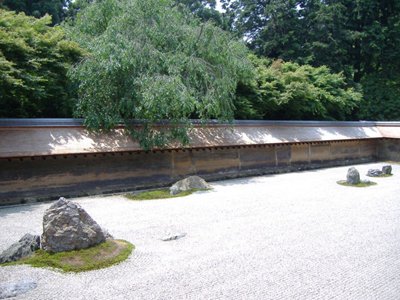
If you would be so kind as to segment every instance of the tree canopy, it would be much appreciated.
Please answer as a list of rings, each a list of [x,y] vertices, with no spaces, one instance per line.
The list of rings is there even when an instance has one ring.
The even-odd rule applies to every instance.
[[[44,16],[47,14],[52,17],[52,24],[59,24],[64,19],[66,10],[68,6],[71,2],[71,0],[1,0],[0,5],[13,11],[19,12],[23,12],[27,15],[32,16],[39,18]]]
[[[281,59],[302,64],[308,64],[317,67],[325,65],[335,72],[344,74],[347,84],[355,86],[359,84],[371,84],[371,78],[381,78],[392,84],[374,84],[365,88],[366,93],[362,104],[372,109],[366,109],[370,112],[365,115],[366,110],[360,108],[364,115],[374,119],[378,115],[382,118],[386,119],[400,118],[400,112],[387,114],[386,104],[389,94],[394,95],[398,90],[398,85],[394,84],[400,77],[400,14],[400,0],[365,0],[361,1],[345,0],[326,1],[312,0],[223,0],[233,23],[231,29],[247,39],[249,47],[259,55],[275,59]],[[389,106],[400,107],[394,101],[400,103],[400,99],[390,98],[392,102]],[[380,111],[377,115],[373,113],[373,107]],[[371,93],[375,96],[372,100]]]
[[[71,74],[72,78],[79,83],[79,101],[77,114],[84,117],[87,126],[94,129],[99,128],[110,129],[122,122],[131,128],[131,134],[140,140],[143,146],[148,148],[155,145],[159,146],[172,139],[178,139],[184,143],[187,138],[186,131],[189,125],[189,118],[194,117],[202,119],[217,118],[228,120],[233,118],[233,108],[232,101],[238,80],[251,73],[245,45],[209,22],[201,23],[187,12],[179,8],[174,1],[164,0],[120,0],[104,0],[92,4],[78,13],[75,23],[69,27],[69,33],[71,38],[82,45],[90,54],[73,68]],[[153,131],[153,125],[168,119],[170,123],[169,131]],[[141,120],[145,123],[142,131],[129,126],[132,119]]]
[[[315,66],[327,65],[335,72],[350,71],[355,82],[359,82],[364,74],[368,74],[392,63],[391,68],[399,69],[399,53],[394,46],[399,46],[400,2],[395,0],[367,0],[359,1],[343,0],[333,1],[307,0],[223,0],[228,6],[229,13],[235,15],[235,21],[232,29],[238,32],[247,39],[250,47],[257,53],[264,56],[302,63],[309,63]]]
[[[217,0],[0,0],[0,7],[11,11],[1,10],[0,27],[0,117],[70,117],[73,113],[86,118],[86,124],[93,129],[110,129],[122,121],[131,127],[131,133],[149,147],[176,138],[185,141],[190,118],[218,118],[228,120],[232,118],[285,119],[344,119],[397,120],[400,116],[400,0],[365,0],[361,1],[341,0],[220,0],[225,12],[217,11]],[[170,120],[171,130],[155,131],[153,125],[165,119]],[[145,125],[142,131],[135,130],[130,119],[140,119]],[[69,80],[66,75],[71,65],[80,61],[70,72]],[[79,88],[79,102],[75,88]],[[79,60],[84,50],[85,58]]]
[[[265,58],[258,58],[252,54],[251,59],[254,65],[256,74],[255,78],[242,82],[238,85],[236,105],[236,118],[243,119],[272,119],[295,120],[343,120],[348,119],[354,109],[359,103],[362,96],[360,92],[346,86],[345,77],[341,74],[333,73],[325,66],[315,67],[277,60],[273,61]]]
[[[225,30],[229,30],[230,26],[230,19],[216,9],[217,4],[217,0],[174,0],[179,4],[185,7],[202,21],[204,22],[208,21],[212,22],[217,26]]]
[[[22,13],[17,13],[0,9],[0,117],[67,117],[71,115],[74,102],[74,96],[70,89],[67,74],[68,69],[72,63],[78,60],[83,52],[76,43],[65,40],[64,33],[60,27],[50,27],[51,17],[47,16],[39,19],[26,16]]]

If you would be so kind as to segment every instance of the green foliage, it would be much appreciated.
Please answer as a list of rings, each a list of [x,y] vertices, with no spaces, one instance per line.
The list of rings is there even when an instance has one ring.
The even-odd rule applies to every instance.
[[[149,0],[145,1],[133,0],[103,0],[92,4],[81,10],[74,22],[68,28],[69,36],[84,47],[90,54],[75,67],[69,75],[79,83],[79,101],[77,115],[85,117],[85,124],[92,129],[111,129],[121,122],[127,125],[132,135],[139,140],[143,147],[163,146],[169,141],[177,139],[181,142],[187,142],[187,131],[190,126],[189,117],[196,117],[204,120],[210,118],[231,119],[233,115],[232,97],[238,81],[250,73],[250,64],[247,59],[247,51],[244,44],[235,40],[227,33],[209,23],[201,23],[191,15],[182,11],[172,0]],[[158,130],[153,126],[165,119],[169,121],[169,125]],[[141,128],[131,126],[131,119],[141,120],[145,124]]]
[[[80,11],[89,5],[90,5],[96,0],[73,0],[75,1],[70,1],[67,9],[65,12],[65,20],[68,22],[75,19],[79,11]]]
[[[307,0],[260,0],[256,1],[248,0],[226,0],[229,12],[234,15],[235,22],[232,27],[247,39],[250,47],[254,49],[257,54],[276,59],[282,59],[286,61],[294,61],[302,64],[308,63],[314,66],[326,65],[336,72],[345,71],[346,75],[353,76],[355,81],[359,82],[363,75],[377,70],[390,62],[398,67],[400,62],[393,60],[400,55],[394,46],[399,46],[400,2],[395,0],[371,0],[355,1],[345,0],[333,1]]]
[[[161,189],[159,190],[147,191],[136,194],[126,194],[125,197],[131,200],[139,200],[137,201],[144,200],[149,200],[166,199],[179,197],[183,197],[191,194],[199,190],[194,189],[186,191],[183,191],[175,195],[171,195],[169,189]]]
[[[52,24],[59,24],[63,19],[65,15],[65,10],[71,0],[4,0],[4,1],[0,1],[0,3],[2,2],[2,6],[11,10],[18,12],[23,12],[27,15],[36,17],[37,18],[41,18],[47,14],[52,17]]]
[[[8,265],[28,264],[34,267],[45,268],[54,268],[59,269],[65,272],[81,272],[105,268],[119,263],[127,259],[135,247],[130,243],[124,240],[108,240],[103,243],[89,248],[64,252],[54,253],[50,253],[43,250],[38,250],[31,256],[15,262],[4,264]]]
[[[49,27],[50,21],[49,15],[40,19],[0,9],[0,117],[61,117],[70,116],[73,104],[72,92],[67,76],[68,69],[73,62],[78,60],[81,55],[82,51],[77,44],[65,40],[63,30],[59,27]]]
[[[360,83],[364,85],[365,96],[363,103],[367,108],[361,108],[359,117],[366,117],[374,119],[390,119],[397,118],[397,111],[400,104],[400,98],[395,99],[394,95],[398,90],[398,85],[394,81],[399,82],[400,74],[400,20],[400,0],[365,0],[361,1],[345,0],[331,1],[309,0],[223,0],[232,21],[232,29],[245,38],[250,46],[257,54],[274,59],[281,59],[302,64],[309,64],[315,67],[326,65],[334,72],[344,74],[347,83],[356,86]],[[379,83],[374,82],[372,78],[379,78]],[[387,92],[384,87],[390,87]]]
[[[346,87],[345,79],[342,74],[331,73],[329,69],[324,66],[316,68],[309,65],[300,65],[290,62],[284,62],[280,60],[272,61],[266,59],[262,59],[252,56],[252,60],[254,64],[256,71],[255,79],[241,84],[238,89],[237,118],[287,119],[320,120],[341,120],[346,119],[361,100],[362,94],[351,88]]]
[[[216,8],[216,0],[174,0],[179,4],[187,8],[192,13],[199,18],[203,23],[208,21],[212,22],[217,26],[225,30],[229,30],[230,26],[229,19],[223,14],[219,12]]]
[[[396,121],[400,120],[400,75],[396,78],[389,78],[382,74],[371,74],[363,78],[362,83],[365,94],[365,96],[360,106],[358,114],[360,119],[369,120],[389,120]]]

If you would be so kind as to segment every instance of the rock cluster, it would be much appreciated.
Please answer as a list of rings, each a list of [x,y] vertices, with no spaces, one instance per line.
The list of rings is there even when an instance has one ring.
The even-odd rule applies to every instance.
[[[209,189],[211,188],[209,184],[202,178],[198,176],[190,176],[177,182],[173,185],[170,188],[170,193],[171,195],[175,195],[181,192],[190,190],[195,189],[204,190]]]
[[[102,229],[89,215],[81,206],[62,197],[58,201],[53,204],[46,211],[43,218],[43,233],[41,237],[37,235],[26,234],[17,242],[13,244],[7,249],[0,254],[0,263],[16,261],[22,258],[30,255],[35,251],[41,248],[49,252],[58,252],[83,249],[96,245],[105,241],[107,238],[112,239],[112,237],[107,231]]]
[[[382,170],[376,169],[369,169],[367,173],[367,176],[374,177],[380,177],[386,175],[391,175],[392,173],[392,166],[390,165],[386,165],[382,167]]]
[[[355,185],[360,183],[360,176],[359,172],[356,168],[352,167],[350,169],[349,167],[347,174],[346,181],[348,184]]]
[[[61,198],[46,210],[43,219],[43,233],[41,239],[41,248],[50,252],[58,252],[82,249],[93,246],[105,241],[106,237],[102,229],[89,215],[81,206],[64,198]]]

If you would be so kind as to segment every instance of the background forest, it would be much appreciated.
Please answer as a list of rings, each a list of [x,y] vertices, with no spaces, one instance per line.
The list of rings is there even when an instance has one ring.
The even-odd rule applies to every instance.
[[[133,119],[141,119],[148,123],[146,135],[151,135],[150,125],[166,118],[177,124],[186,124],[190,118],[249,119],[357,120],[400,120],[400,0],[220,0],[223,10],[216,10],[216,0],[150,0],[146,1],[124,0],[0,0],[0,117],[86,117],[88,127],[112,128],[115,124]],[[178,125],[167,137],[153,137],[163,144],[163,139],[183,136]]]

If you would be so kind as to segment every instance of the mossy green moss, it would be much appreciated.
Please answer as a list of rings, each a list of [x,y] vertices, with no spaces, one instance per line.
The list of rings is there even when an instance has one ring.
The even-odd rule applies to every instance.
[[[377,183],[369,181],[361,181],[360,183],[353,185],[355,184],[350,184],[346,182],[348,181],[342,180],[336,182],[340,185],[352,187],[367,187],[372,186],[377,184]]]
[[[66,272],[80,272],[94,270],[108,267],[121,262],[127,259],[134,249],[134,245],[124,240],[107,240],[107,241],[98,245],[85,249],[55,253],[50,253],[43,250],[38,250],[31,256],[15,262],[4,264],[5,265],[13,265],[28,264],[34,267],[48,268],[49,267],[59,269]]]
[[[139,201],[144,200],[149,200],[164,199],[181,197],[189,195],[199,190],[195,189],[181,192],[180,193],[175,195],[171,195],[169,189],[158,189],[160,190],[147,191],[135,194],[126,194],[125,197],[131,200],[135,200]]]

